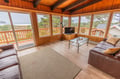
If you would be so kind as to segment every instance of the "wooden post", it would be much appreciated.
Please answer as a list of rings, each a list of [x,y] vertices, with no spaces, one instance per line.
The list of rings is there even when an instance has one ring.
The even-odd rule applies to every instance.
[[[6,33],[4,33],[6,42],[8,45],[9,43]]]
[[[52,23],[52,14],[50,14],[50,19],[49,17],[50,21],[49,19],[50,25],[50,35],[53,36],[53,32]]]
[[[15,44],[16,42],[17,49],[19,49],[18,41],[17,40],[19,39],[17,39],[15,31],[14,26],[11,15],[10,16],[10,12],[8,12],[8,14],[10,21],[13,33],[15,40]]]
[[[38,46],[39,44],[39,33],[38,29],[39,31],[37,21],[37,17],[35,12],[32,12],[31,15],[31,20],[33,28],[33,34],[35,42],[35,45]]]
[[[92,27],[93,25],[94,15],[92,13],[91,17],[91,21],[89,31],[89,36],[91,36]]]
[[[78,22],[79,20],[78,25],[78,33],[79,35],[80,27],[81,16],[79,16],[79,18]]]
[[[106,29],[105,36],[103,37],[107,38],[109,31],[109,30],[111,23],[113,15],[113,12],[111,12],[109,18],[108,23]]]
[[[69,22],[68,27],[71,27],[71,16],[69,16]]]

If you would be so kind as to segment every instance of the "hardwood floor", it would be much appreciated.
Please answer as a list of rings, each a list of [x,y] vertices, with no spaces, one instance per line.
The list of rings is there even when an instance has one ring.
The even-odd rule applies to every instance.
[[[94,67],[86,63],[88,63],[89,50],[93,48],[95,45],[91,44],[90,44],[87,46],[86,44],[80,47],[80,50],[78,54],[77,51],[77,47],[73,46],[72,45],[70,49],[68,49],[68,41],[58,41],[60,42],[56,42],[51,44],[41,46],[28,49],[24,50],[18,52],[18,55],[21,56],[32,53],[36,51],[38,51],[42,48],[47,47],[49,47],[53,49],[59,53],[60,54],[67,58],[71,61],[77,65],[81,68],[82,68],[82,71],[77,75],[75,79],[116,79],[107,74],[103,72],[98,69],[97,69]]]

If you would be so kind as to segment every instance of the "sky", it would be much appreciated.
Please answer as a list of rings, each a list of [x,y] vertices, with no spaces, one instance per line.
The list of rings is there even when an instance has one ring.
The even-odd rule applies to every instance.
[[[37,19],[39,23],[41,20],[42,17],[43,19],[44,15],[37,15]]]
[[[89,20],[85,18],[87,17],[83,16],[82,15],[81,22],[87,23]],[[72,17],[72,21],[75,23],[78,23],[78,19],[80,18],[77,17]]]
[[[26,24],[30,25],[31,24],[30,17],[28,14],[24,14],[16,13],[10,13],[12,18],[12,20],[14,25],[20,24],[23,25],[21,24]],[[7,12],[0,12],[0,25],[9,24],[10,24],[10,22],[9,17]]]

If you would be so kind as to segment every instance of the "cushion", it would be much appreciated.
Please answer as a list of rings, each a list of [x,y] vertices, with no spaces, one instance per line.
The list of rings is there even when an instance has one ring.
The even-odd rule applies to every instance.
[[[120,40],[120,38],[110,37],[112,38],[110,38],[105,42],[107,42],[114,45]]]
[[[0,53],[4,50],[0,49]]]
[[[0,49],[1,49],[5,50],[14,48],[13,44],[6,44],[4,45],[0,45]]]
[[[118,50],[119,52],[120,48],[108,48],[110,49],[106,49],[104,52],[104,54],[115,54]]]
[[[16,65],[18,62],[16,55],[12,56],[11,56],[0,59],[0,70],[4,69],[11,66]]]
[[[97,48],[101,48],[106,50],[106,49],[110,48],[114,48],[114,45],[111,44],[103,41],[101,42],[97,45],[96,46]]]
[[[1,53],[0,54],[0,59],[8,56],[15,55],[16,55],[16,50],[14,49],[8,49],[10,50],[6,50]]]
[[[95,49],[94,47],[91,51],[102,53],[103,53],[104,49],[95,47]]]
[[[21,79],[20,76],[20,72],[19,67],[20,66],[16,65],[5,69],[1,71],[0,72],[0,79]]]

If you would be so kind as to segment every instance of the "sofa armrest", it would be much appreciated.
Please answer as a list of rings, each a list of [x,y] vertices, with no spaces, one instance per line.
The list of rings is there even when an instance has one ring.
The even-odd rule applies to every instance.
[[[116,58],[113,57],[115,56],[108,56],[95,52],[91,51],[89,55],[89,58],[88,63],[93,66],[103,71],[104,72],[109,74],[117,79],[120,79],[120,70],[119,72],[120,68],[120,60]]]
[[[14,45],[12,44],[7,44],[5,45],[0,45],[0,49],[5,50],[14,48]]]

